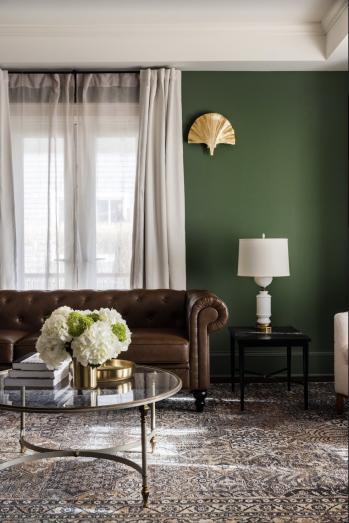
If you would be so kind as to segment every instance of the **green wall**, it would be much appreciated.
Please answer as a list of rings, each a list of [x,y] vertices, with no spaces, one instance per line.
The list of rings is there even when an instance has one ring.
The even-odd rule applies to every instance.
[[[270,237],[287,237],[289,241],[291,277],[274,279],[269,289],[272,295],[272,319],[274,325],[294,325],[311,335],[310,373],[314,375],[328,375],[333,373],[333,316],[335,312],[347,309],[348,253],[347,74],[339,72],[254,73],[250,72],[184,72],[182,77],[186,203],[187,265],[188,288],[209,288],[227,303],[230,313],[230,324],[241,325],[255,324],[255,296],[258,289],[252,279],[236,277],[238,238],[259,237],[263,232]],[[198,115],[209,111],[223,113],[231,122],[236,132],[236,146],[219,145],[211,158],[203,145],[186,144],[189,127]],[[211,337],[212,376],[225,376],[229,374],[229,333],[225,329]],[[284,366],[285,355],[281,349],[270,351],[251,350],[246,366],[253,371],[268,372]],[[300,373],[301,359],[299,354],[295,360],[294,371]]]

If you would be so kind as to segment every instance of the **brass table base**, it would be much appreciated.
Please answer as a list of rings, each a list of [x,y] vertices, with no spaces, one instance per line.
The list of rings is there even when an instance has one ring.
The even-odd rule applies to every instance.
[[[139,441],[133,440],[120,445],[116,447],[112,447],[101,449],[70,449],[60,450],[36,445],[30,442],[25,439],[25,421],[26,413],[21,411],[20,436],[19,441],[22,455],[27,449],[37,452],[34,454],[22,456],[0,464],[0,471],[20,464],[37,461],[43,459],[47,459],[67,457],[87,457],[111,460],[115,462],[121,463],[132,468],[141,474],[142,478],[142,490],[143,506],[145,509],[148,505],[149,492],[147,480],[147,444],[151,445],[152,452],[154,452],[156,439],[155,414],[155,403],[150,404],[139,407],[141,422],[141,444],[142,466],[130,459],[117,455],[118,452],[129,452],[139,446]],[[146,417],[149,410],[151,411],[151,430],[147,435],[146,428]]]

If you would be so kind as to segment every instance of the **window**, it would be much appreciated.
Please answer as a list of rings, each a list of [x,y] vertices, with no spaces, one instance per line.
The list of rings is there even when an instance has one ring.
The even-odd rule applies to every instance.
[[[23,285],[24,289],[58,288],[64,286],[64,266],[62,262],[64,258],[64,214],[63,210],[64,194],[64,147],[62,138],[56,140],[54,146],[56,154],[51,156],[47,154],[49,147],[48,138],[36,137],[25,137],[23,141],[23,208],[24,264],[24,278]]]
[[[133,204],[136,164],[137,136],[120,138],[116,137],[98,137],[96,145],[96,195],[97,213],[96,236],[97,275],[97,288],[128,288],[132,243]]]
[[[64,141],[62,137],[55,141],[55,154],[51,156],[51,164],[49,169],[48,139],[38,137],[24,138],[23,171],[24,199],[24,275],[23,288],[28,289],[63,288],[68,280],[69,262],[64,253],[64,223],[66,214],[64,195]],[[112,288],[128,288],[132,245],[133,204],[136,162],[137,135],[124,140],[121,147],[118,138],[96,138],[95,170],[96,174],[96,286],[101,289]],[[126,151],[120,152],[126,145]]]
[[[18,271],[19,289],[83,288],[129,288],[132,247],[133,210],[139,121],[138,73],[127,75],[112,73],[107,75],[35,74],[10,74],[10,111],[15,187]]]
[[[97,223],[116,223],[124,221],[123,204],[123,200],[98,199],[97,199],[96,203]]]
[[[96,204],[97,220],[97,224],[99,224],[108,223],[109,219],[109,210],[108,212],[109,206],[109,201],[107,200],[103,200],[97,199]]]
[[[110,217],[111,223],[117,223],[123,221],[124,221],[123,206],[123,200],[111,200],[110,203]]]

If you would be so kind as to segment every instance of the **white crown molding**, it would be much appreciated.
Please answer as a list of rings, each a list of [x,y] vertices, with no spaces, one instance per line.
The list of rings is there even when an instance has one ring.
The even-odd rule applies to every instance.
[[[322,19],[321,23],[324,31],[327,34],[339,19],[348,6],[348,0],[336,0],[329,10],[327,12]]]
[[[54,33],[46,28],[45,32],[32,31],[32,26],[25,35],[16,31],[0,32],[0,64],[13,68],[24,63],[36,63],[38,67],[47,64],[58,64],[62,67],[78,67],[99,64],[149,64],[160,63],[170,65],[174,64],[197,63],[205,70],[205,63],[226,63],[229,71],[229,65],[253,62],[323,62],[325,58],[325,37],[322,32],[311,33],[260,31],[246,31],[223,30],[219,28],[203,31],[198,27],[194,33],[191,27],[171,29],[162,26],[155,30],[154,26],[141,28],[133,26],[109,32],[104,28],[102,34],[99,27],[94,27],[94,32],[77,32],[70,26],[64,35],[61,31]]]
[[[20,9],[9,2],[0,8],[0,65],[6,68],[134,68],[164,65],[193,70],[346,70],[348,53],[345,44],[348,32],[347,25],[347,0],[273,0],[262,2],[255,0],[244,1],[216,0],[214,5],[210,1],[210,8],[199,13],[188,0],[178,0],[179,7],[172,11],[172,16],[162,9],[163,0],[151,0],[152,10],[144,6],[144,0],[135,0],[129,5],[125,1],[122,10],[115,0],[103,0],[111,7],[103,11],[102,0],[81,0],[80,8],[72,3],[64,7],[60,0],[51,0],[55,7],[45,0],[20,0],[24,7]],[[322,18],[323,6],[332,6]],[[91,7],[82,13],[82,3]],[[277,3],[279,8],[275,11],[273,6]]]
[[[227,32],[256,34],[257,33],[266,33],[272,35],[283,35],[287,36],[296,35],[324,35],[324,30],[321,23],[304,23],[289,25],[269,24],[271,25],[248,24],[244,25],[224,24],[184,24],[175,23],[171,24],[133,24],[73,25],[42,25],[20,25],[0,24],[0,36],[19,37],[71,37],[110,36],[132,32],[133,33],[166,33],[170,32],[179,33],[183,31],[197,33]]]
[[[346,1],[344,6],[336,11],[336,14],[331,18],[331,22],[328,26],[329,28],[326,34],[326,58],[334,60],[345,60],[348,64],[348,45],[344,43],[348,41],[348,5]]]
[[[263,71],[278,70],[282,71],[311,70],[346,70],[345,53],[339,53],[338,43],[343,33],[343,18],[346,11],[342,10],[326,37],[323,26],[320,22],[282,25],[278,24],[237,24],[227,22],[219,24],[198,23],[104,24],[87,25],[81,24],[15,24],[0,24],[0,65],[6,68],[94,68],[98,69],[155,67],[160,66],[172,66],[187,70],[218,70],[223,71],[250,70]],[[336,56],[332,53],[331,61],[326,59],[326,50],[337,47]]]

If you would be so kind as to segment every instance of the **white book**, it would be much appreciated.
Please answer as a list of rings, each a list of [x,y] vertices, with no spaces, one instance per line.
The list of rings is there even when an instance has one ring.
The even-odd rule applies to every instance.
[[[62,362],[58,369],[53,370],[49,369],[38,353],[33,353],[33,354],[25,356],[13,362],[11,372],[18,371],[25,372],[31,371],[31,377],[54,377],[56,372],[61,372],[64,368],[69,367],[70,363],[70,359]],[[38,373],[37,376],[33,373]],[[17,377],[22,377],[18,375]],[[46,375],[42,374],[45,373]]]
[[[24,357],[20,358],[13,362],[12,368],[16,370],[49,370],[45,362],[40,357],[39,353],[32,353],[34,354],[24,356]]]
[[[68,375],[69,371],[69,366],[66,366],[63,371],[53,378],[42,378],[22,377],[24,378],[6,377],[4,380],[4,387],[19,387],[42,388],[54,388],[58,384]]]
[[[8,377],[15,378],[48,378],[53,379],[57,377],[63,373],[69,364],[69,361],[67,366],[67,364],[60,365],[60,367],[54,370],[22,370],[10,369],[8,372]]]

